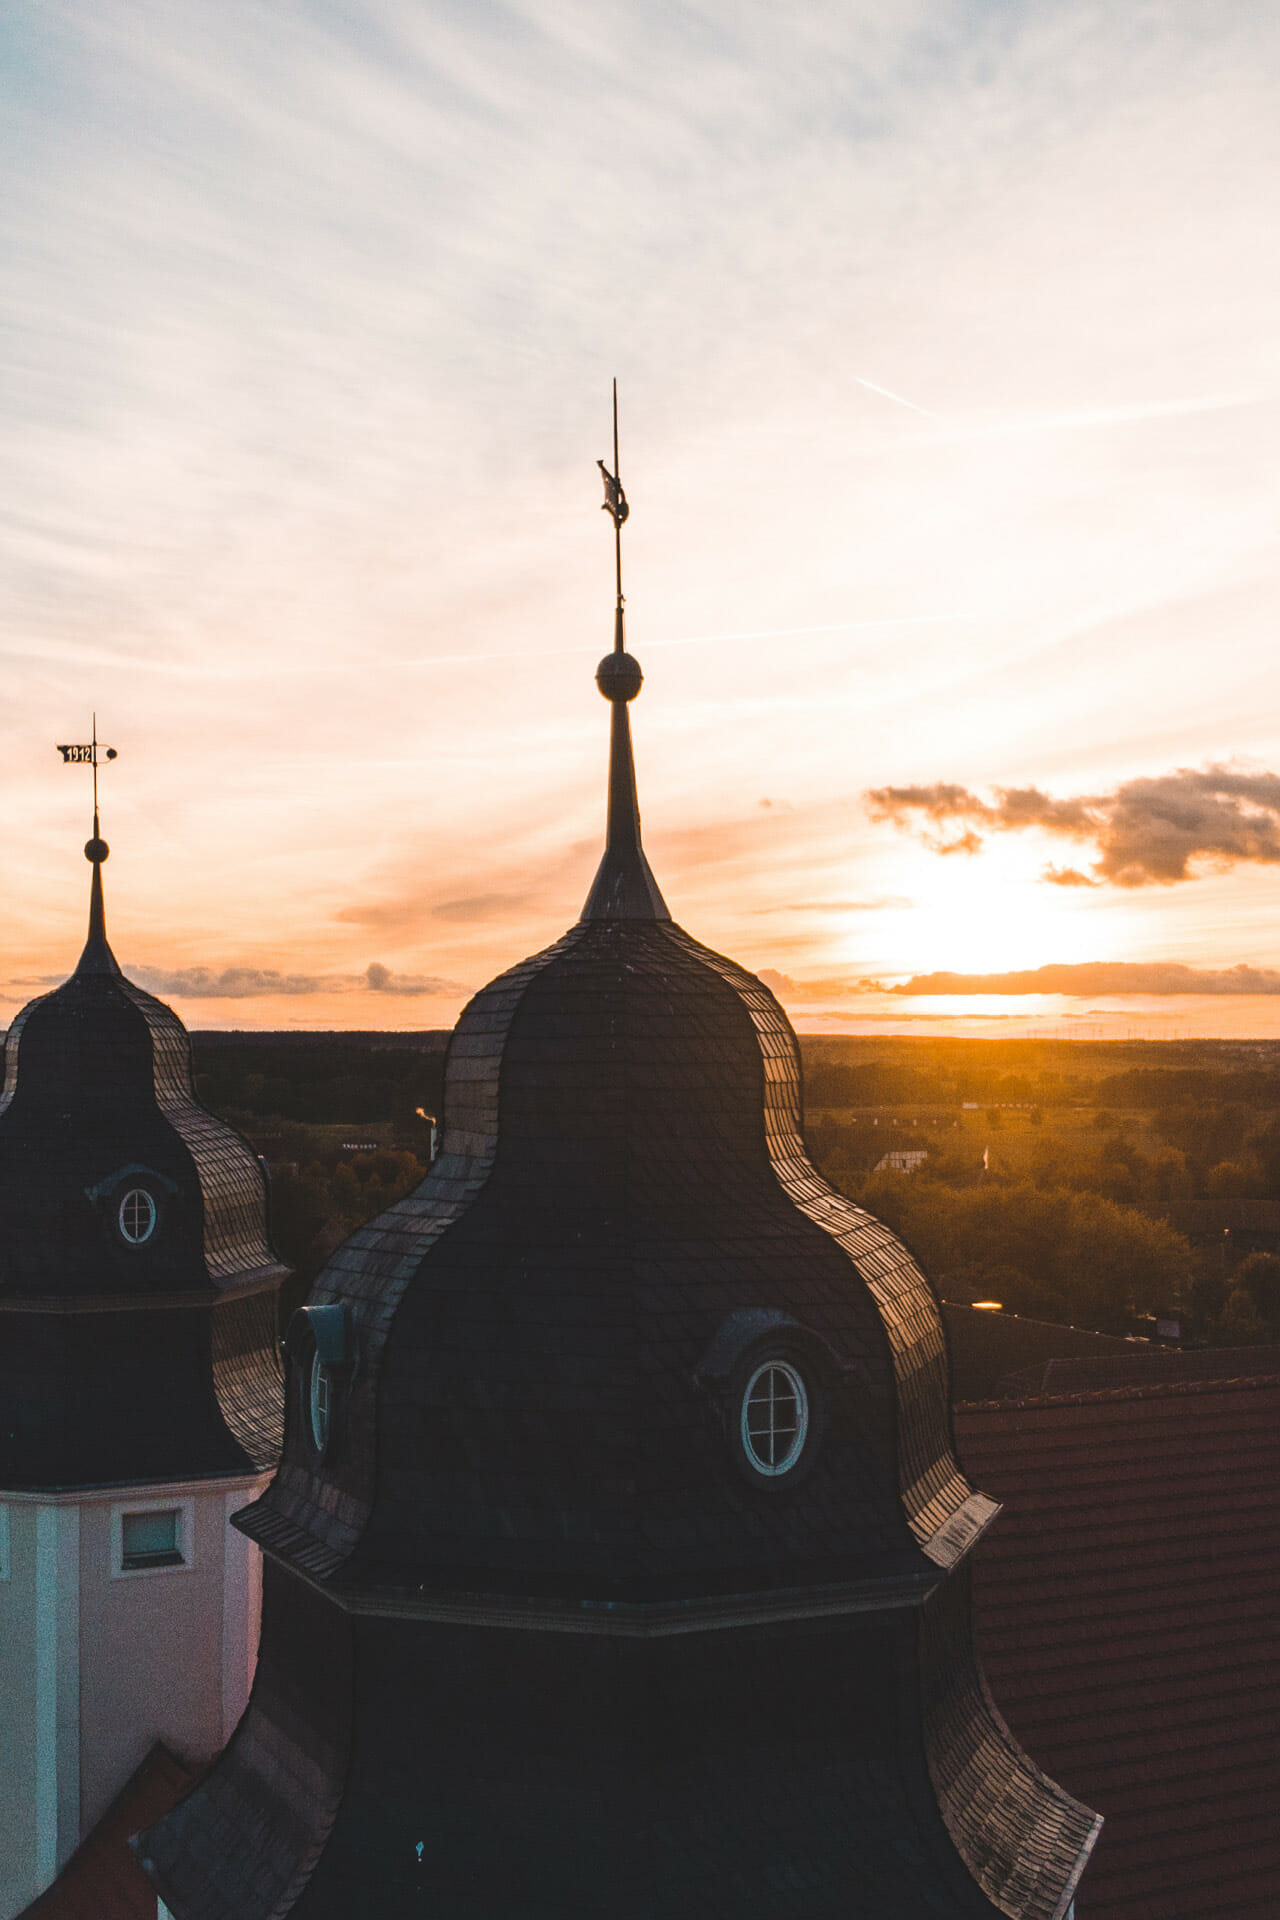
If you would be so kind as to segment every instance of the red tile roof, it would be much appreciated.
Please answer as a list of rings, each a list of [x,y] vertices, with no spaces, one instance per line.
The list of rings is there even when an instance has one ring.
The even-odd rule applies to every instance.
[[[997,1397],[1007,1400],[1031,1399],[1180,1380],[1229,1380],[1280,1375],[1280,1346],[1266,1345],[1248,1348],[1221,1348],[1185,1351],[1174,1348],[1144,1347],[1114,1356],[1050,1358],[1040,1366],[1028,1368],[999,1381]]]
[[[1280,1902],[1280,1380],[1268,1379],[1167,1384],[958,1409],[955,1422],[962,1460],[977,1485],[1006,1506],[975,1560],[975,1595],[979,1637],[996,1701],[1038,1764],[1108,1820],[1077,1899],[1079,1920],[1275,1920]]]
[[[140,1869],[128,1845],[129,1837],[157,1820],[193,1787],[201,1770],[188,1767],[161,1743],[157,1743],[49,1888],[19,1916],[19,1920],[156,1920],[157,1894]]]

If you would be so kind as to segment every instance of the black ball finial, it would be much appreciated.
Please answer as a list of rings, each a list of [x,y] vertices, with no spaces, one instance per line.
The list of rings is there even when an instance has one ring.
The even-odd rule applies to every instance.
[[[602,696],[611,701],[630,702],[640,692],[644,677],[637,660],[628,653],[615,651],[606,655],[597,668],[596,682]]]
[[[86,859],[95,865],[104,862],[109,856],[109,845],[101,838],[96,835],[85,843],[84,852]]]

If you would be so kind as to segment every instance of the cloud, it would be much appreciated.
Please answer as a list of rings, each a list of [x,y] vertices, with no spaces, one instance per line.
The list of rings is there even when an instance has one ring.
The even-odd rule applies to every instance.
[[[332,985],[332,977],[285,973],[272,969],[234,966],[216,970],[206,967],[163,969],[140,965],[127,968],[128,976],[146,990],[161,997],[242,999],[264,996],[304,996],[324,991]]]
[[[458,982],[434,976],[396,974],[380,963],[374,962],[367,967],[364,979],[369,990],[374,992],[407,995],[456,996],[469,990]]]
[[[232,965],[219,970],[207,967],[164,969],[142,965],[127,967],[128,976],[144,989],[163,998],[236,999],[283,996],[295,997],[364,991],[405,995],[456,996],[469,990],[455,981],[428,976],[398,975],[376,961],[361,974],[328,973],[324,974],[285,973],[274,969]]]
[[[1242,863],[1280,864],[1280,774],[1212,764],[1204,769],[1179,768],[1165,775],[1127,781],[1109,793],[1055,798],[1036,788],[995,788],[990,800],[954,783],[879,788],[864,795],[871,818],[914,830],[933,851],[977,853],[983,844],[983,832],[1021,832],[1030,828],[1094,845],[1097,856],[1090,876],[1074,868],[1046,867],[1042,878],[1059,886],[1087,886],[1105,882],[1125,888],[1174,884]]]
[[[892,887],[822,808],[833,792],[896,777],[891,741],[914,738],[913,770],[973,773],[945,743],[986,737],[995,776],[1046,740],[1078,766],[1104,734],[1128,768],[1158,769],[1264,740],[1272,644],[1273,429],[1267,410],[1215,404],[1226,387],[1270,392],[1280,284],[1271,255],[1280,12],[1263,8],[1020,6],[833,0],[793,11],[750,0],[603,8],[595,0],[191,6],[26,7],[20,73],[0,150],[5,179],[4,356],[23,371],[0,401],[9,459],[0,480],[7,713],[51,716],[6,742],[5,817],[44,837],[5,852],[6,942],[15,971],[35,974],[74,937],[50,876],[84,838],[82,783],[51,766],[69,695],[99,711],[122,756],[107,780],[113,891],[127,880],[132,950],[157,962],[237,946],[300,978],[342,967],[335,1017],[416,1019],[418,1001],[367,986],[368,946],[478,980],[498,965],[497,909],[433,908],[534,883],[502,959],[553,936],[585,896],[597,855],[606,716],[589,678],[609,631],[608,535],[594,460],[608,449],[608,377],[620,374],[635,533],[628,584],[648,686],[635,718],[646,822],[672,910],[750,953],[764,899]],[[1201,965],[1252,950],[1247,868]],[[829,911],[806,954],[760,940],[805,978],[842,960]],[[872,964],[898,978],[923,958],[884,917]],[[288,999],[235,999],[245,1022],[314,1014],[304,986]],[[1090,876],[1092,845],[1055,839],[1035,857]],[[967,818],[948,825],[953,870],[987,829]],[[753,815],[754,836],[719,833],[732,807]],[[572,886],[559,849],[587,839]]]
[[[939,972],[915,976],[886,990],[902,996],[1057,994],[1084,997],[1139,995],[1280,995],[1280,970],[1254,967],[1242,963],[1221,971],[1199,970],[1180,963],[1095,962],[1072,964],[1050,964],[1029,970],[990,974]]]
[[[795,980],[773,969],[765,968],[758,970],[756,977],[776,995],[792,994],[798,991]]]

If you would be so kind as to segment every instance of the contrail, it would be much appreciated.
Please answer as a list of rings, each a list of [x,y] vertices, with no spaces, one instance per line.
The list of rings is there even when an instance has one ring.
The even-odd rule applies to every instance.
[[[792,627],[645,640],[640,645],[640,651],[679,646],[729,643],[742,641],[950,622],[965,618],[963,614],[954,612],[915,616],[887,617]],[[416,657],[399,662],[403,666],[426,667],[449,664],[465,665],[483,661],[585,655],[590,649],[580,644],[576,646],[533,650],[529,649],[463,653]]]
[[[922,407],[874,382],[856,375],[854,381],[869,390],[925,417],[937,419],[943,417],[932,410]]]

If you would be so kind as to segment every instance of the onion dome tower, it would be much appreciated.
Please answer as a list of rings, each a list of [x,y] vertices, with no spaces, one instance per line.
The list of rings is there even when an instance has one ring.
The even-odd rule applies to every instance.
[[[620,590],[613,650],[597,672],[612,728],[607,847],[579,923],[479,993],[461,1016],[447,1056],[444,1147],[423,1183],[337,1250],[290,1329],[285,1457],[266,1495],[236,1521],[266,1553],[262,1650],[250,1707],[224,1755],[190,1797],[134,1843],[173,1920],[344,1920],[446,1914],[453,1920],[687,1920],[693,1915],[802,1920],[1063,1920],[1099,1823],[1033,1766],[998,1717],[974,1660],[964,1560],[998,1509],[966,1484],[952,1448],[945,1344],[936,1297],[902,1244],[816,1174],[801,1144],[799,1046],[781,1007],[759,980],[674,925],[642,850],[628,715],[642,676],[624,644]],[[626,501],[606,473],[616,529]]]
[[[262,1489],[282,1441],[275,1296],[286,1271],[268,1245],[265,1175],[246,1141],[200,1106],[193,1090],[189,1037],[176,1015],[125,978],[107,942],[101,869],[108,855],[95,808],[88,940],[72,978],[19,1013],[7,1035],[0,1107],[0,1699],[0,1914],[7,1920],[47,1885],[158,1739],[199,1761],[220,1750],[245,1705],[256,1647],[261,1563],[250,1543],[227,1526],[228,1514]]]

